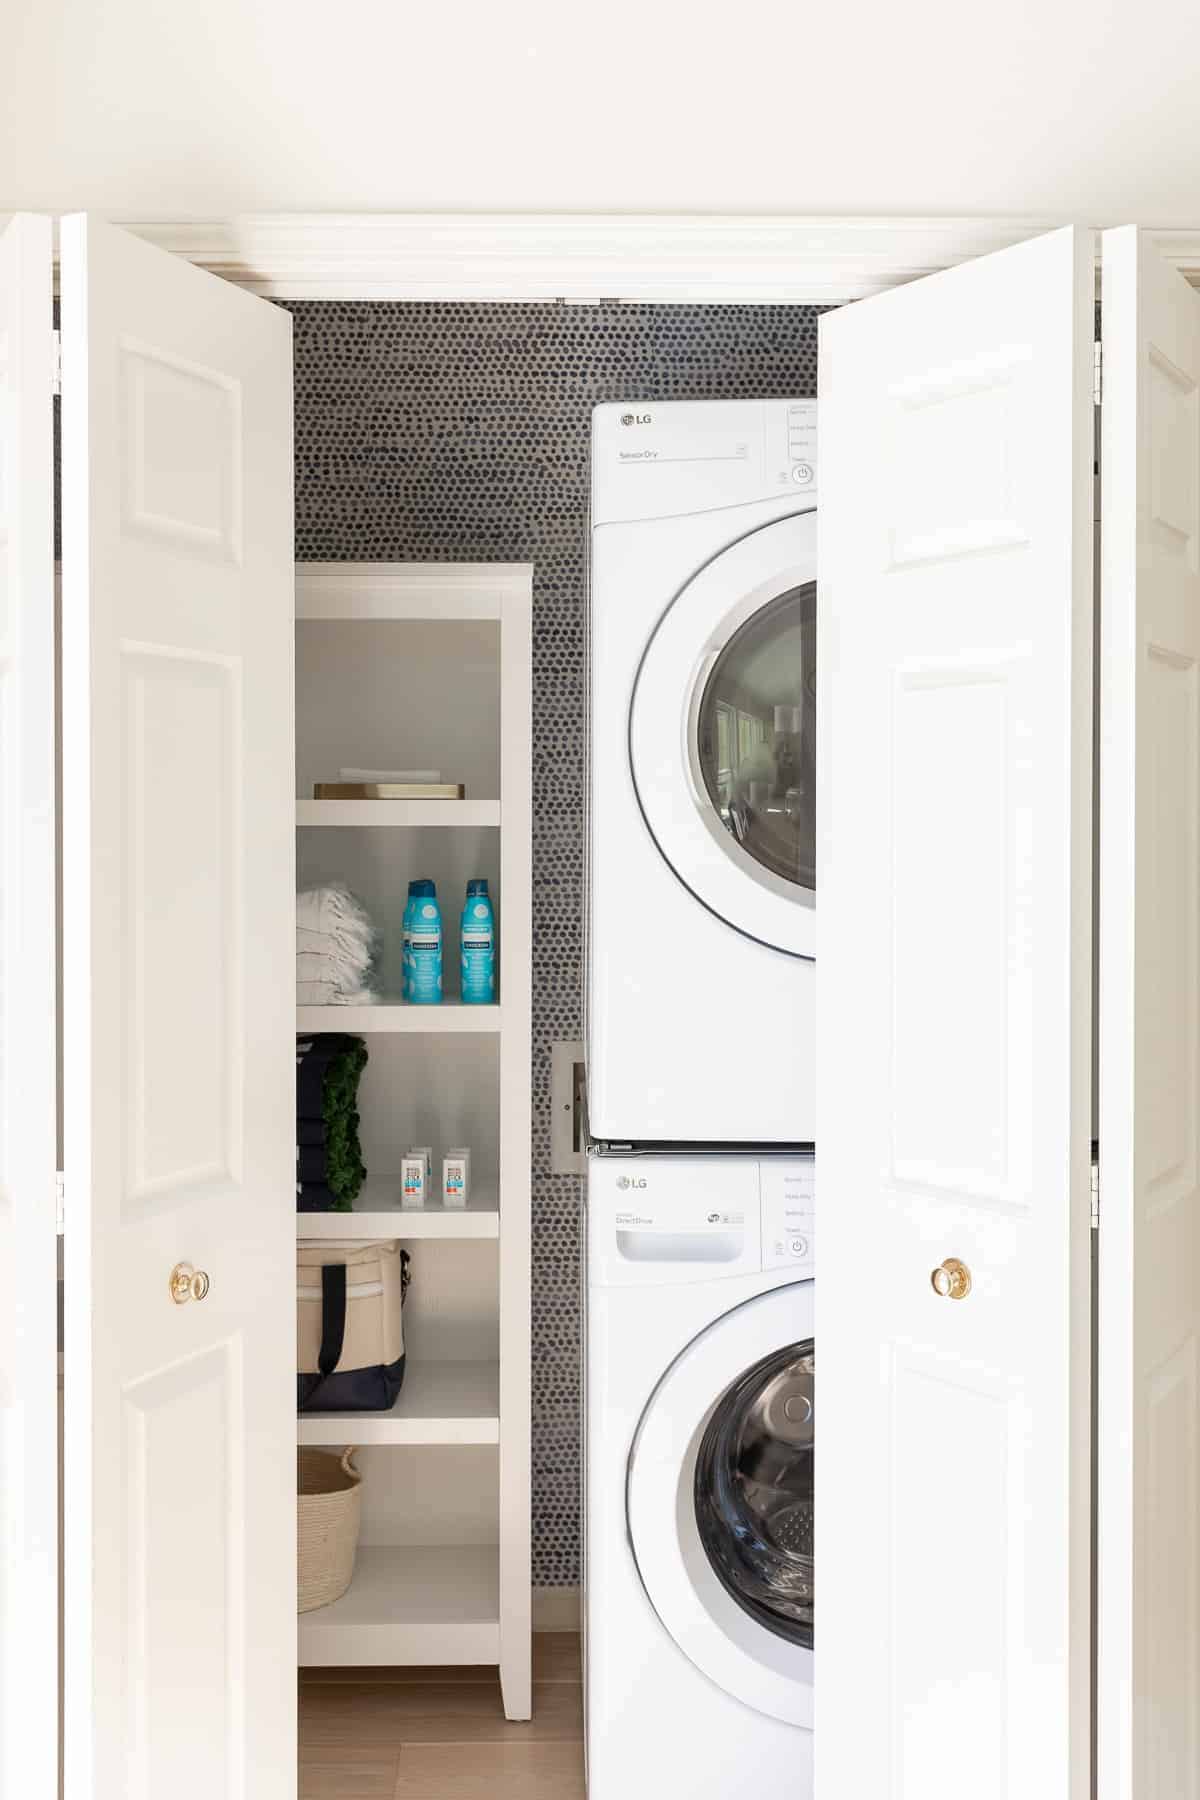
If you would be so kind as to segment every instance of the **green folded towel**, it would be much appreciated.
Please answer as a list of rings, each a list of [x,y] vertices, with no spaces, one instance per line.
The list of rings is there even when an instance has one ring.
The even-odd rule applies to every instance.
[[[321,1034],[297,1042],[297,1105],[298,1115],[297,1176],[298,1206],[300,1210],[350,1210],[367,1174],[361,1151],[357,1090],[368,1052],[363,1039],[345,1034]]]

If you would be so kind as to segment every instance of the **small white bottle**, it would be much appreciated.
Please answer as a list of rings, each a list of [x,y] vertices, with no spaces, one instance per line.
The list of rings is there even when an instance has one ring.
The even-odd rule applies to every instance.
[[[429,1186],[429,1170],[426,1155],[422,1149],[404,1154],[401,1160],[401,1207],[424,1207],[427,1201]]]
[[[470,1185],[470,1148],[458,1148],[447,1151],[443,1163],[443,1204],[447,1207],[466,1207]]]

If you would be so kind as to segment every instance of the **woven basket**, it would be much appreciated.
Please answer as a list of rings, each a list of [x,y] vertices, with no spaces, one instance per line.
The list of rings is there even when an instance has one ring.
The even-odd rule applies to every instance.
[[[352,1579],[361,1519],[361,1476],[353,1464],[354,1447],[348,1447],[342,1455],[305,1447],[298,1452],[298,1611],[302,1613],[330,1604],[346,1592]]]

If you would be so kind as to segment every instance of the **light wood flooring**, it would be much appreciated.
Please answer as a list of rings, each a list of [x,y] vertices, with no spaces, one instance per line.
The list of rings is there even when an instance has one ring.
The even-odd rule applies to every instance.
[[[302,1670],[299,1694],[300,1800],[584,1800],[580,1655],[578,1634],[539,1634],[533,1641],[533,1720],[519,1725],[505,1721],[496,1670],[490,1668]]]

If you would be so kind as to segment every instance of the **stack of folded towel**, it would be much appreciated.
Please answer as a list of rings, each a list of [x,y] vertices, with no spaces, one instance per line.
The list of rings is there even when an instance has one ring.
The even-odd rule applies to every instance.
[[[297,1039],[297,1157],[296,1174],[297,1212],[350,1210],[366,1176],[359,1137],[358,1084],[368,1056],[363,1038],[347,1034],[323,1033]]]
[[[297,895],[297,1005],[371,1004],[377,999],[372,980],[378,940],[374,925],[364,907],[344,885],[337,883],[311,889]]]

